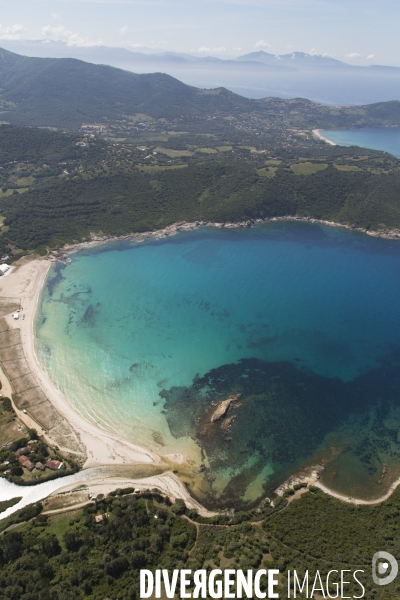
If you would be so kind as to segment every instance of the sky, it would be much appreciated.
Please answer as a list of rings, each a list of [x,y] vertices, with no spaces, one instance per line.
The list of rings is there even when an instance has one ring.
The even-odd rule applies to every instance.
[[[262,49],[274,54],[284,54],[296,51],[328,56],[354,64],[380,64],[400,66],[400,0],[242,0],[0,0],[0,39],[61,41],[73,46],[106,45],[140,51],[146,48],[161,51],[171,51],[231,57]]]

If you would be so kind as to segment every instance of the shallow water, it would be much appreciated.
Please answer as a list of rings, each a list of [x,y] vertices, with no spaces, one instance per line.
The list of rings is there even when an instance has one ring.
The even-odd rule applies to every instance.
[[[338,145],[345,146],[358,146],[372,149],[385,151],[392,154],[400,159],[400,128],[396,127],[394,128],[369,128],[354,130],[320,130],[321,135],[332,141]]]
[[[51,268],[36,320],[38,355],[55,383],[82,414],[105,427],[165,454],[179,450],[194,459],[193,472],[200,479],[207,502],[220,505],[250,501],[282,482],[292,471],[312,460],[332,460],[323,477],[337,490],[365,496],[376,496],[397,474],[400,452],[397,440],[399,391],[397,384],[400,330],[400,244],[338,229],[302,223],[279,223],[248,230],[201,230],[163,240],[136,244],[129,242],[114,243],[72,255],[72,263]],[[212,401],[225,399],[230,393],[242,393],[238,404],[227,415],[236,417],[230,428],[220,422],[211,425]],[[388,466],[383,483],[379,483],[384,463]]]

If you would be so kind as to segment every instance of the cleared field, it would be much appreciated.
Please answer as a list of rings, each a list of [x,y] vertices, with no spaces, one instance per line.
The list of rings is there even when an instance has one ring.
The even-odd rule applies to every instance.
[[[193,153],[188,150],[175,150],[168,148],[161,147],[157,147],[156,146],[155,151],[166,155],[172,157],[188,157],[193,155]]]
[[[327,163],[321,163],[303,162],[301,163],[296,163],[291,165],[292,171],[297,175],[310,175],[318,172],[323,170],[327,168]]]
[[[275,172],[276,174],[277,167],[267,167],[265,168],[257,169],[257,172],[259,176],[264,177],[271,178],[275,177]]]
[[[217,154],[217,150],[213,148],[209,147],[199,147],[201,148],[197,148],[196,152],[208,154]]]
[[[342,171],[348,172],[353,171],[361,171],[363,170],[354,165],[342,165],[334,164],[334,166],[337,170]]]
[[[183,164],[179,164],[181,165],[164,166],[156,165],[137,165],[137,169],[143,172],[152,173],[158,172],[161,171],[179,169],[185,168],[189,165]]]

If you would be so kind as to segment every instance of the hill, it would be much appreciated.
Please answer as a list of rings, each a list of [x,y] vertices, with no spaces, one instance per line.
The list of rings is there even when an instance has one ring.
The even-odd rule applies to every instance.
[[[103,122],[124,116],[144,112],[151,117],[173,119],[182,115],[203,116],[217,109],[228,112],[239,107],[245,109],[250,105],[250,101],[224,89],[220,89],[209,92],[185,85],[172,77],[161,73],[139,75],[104,65],[94,65],[73,59],[53,59],[24,57],[0,49],[0,76],[2,80],[1,99],[3,103],[2,118],[12,124],[25,125],[40,127],[44,126],[71,129],[78,129],[84,121],[94,122],[98,121]]]
[[[16,125],[55,128],[76,131],[86,122],[110,125],[129,120],[135,120],[137,115],[147,116],[157,120],[167,130],[176,128],[211,134],[223,130],[225,134],[232,129],[232,119],[238,122],[242,131],[252,127],[259,134],[272,126],[278,130],[299,125],[304,128],[355,127],[371,125],[400,125],[400,102],[382,103],[360,107],[330,107],[303,100],[289,100],[279,99],[251,100],[233,93],[224,88],[206,90],[189,86],[164,73],[136,74],[109,66],[93,64],[74,59],[25,57],[0,49],[0,75],[2,83],[0,94],[1,120]],[[253,60],[251,65],[261,64]]]
[[[372,506],[354,506],[329,497],[313,486],[307,490],[300,484],[286,492],[285,497],[264,500],[257,509],[229,515],[223,514],[207,519],[201,517],[193,510],[188,510],[181,499],[173,504],[155,490],[135,494],[133,488],[115,490],[108,495],[98,494],[95,500],[86,501],[86,489],[82,490],[87,506],[69,506],[69,512],[45,512],[61,498],[50,498],[44,507],[39,503],[25,507],[1,523],[1,529],[12,523],[18,526],[0,536],[0,600],[29,600],[136,600],[140,598],[139,569],[167,569],[170,575],[173,569],[188,569],[186,578],[193,582],[193,571],[204,568],[208,573],[213,569],[242,569],[247,576],[247,570],[278,569],[280,573],[277,591],[280,597],[286,597],[290,570],[292,592],[294,568],[301,583],[308,569],[309,582],[301,594],[298,586],[294,597],[317,597],[311,591],[314,580],[317,591],[323,590],[323,597],[338,597],[340,570],[346,570],[342,597],[364,597],[388,600],[398,597],[399,584],[395,581],[385,586],[374,585],[371,570],[371,558],[378,548],[385,548],[396,556],[399,548],[398,490],[384,504]],[[267,592],[266,577],[261,578],[261,590]],[[178,586],[174,598],[182,597]],[[185,591],[190,594],[195,586],[191,585]]]
[[[235,58],[206,56],[197,56],[183,53],[154,51],[148,48],[133,51],[123,48],[100,46],[89,47],[69,46],[64,43],[39,40],[1,40],[1,46],[13,52],[33,57],[73,58],[97,64],[109,65],[136,73],[166,73],[189,85],[204,88],[217,88],[223,86],[232,91],[249,98],[261,98],[271,96],[286,98],[304,97],[330,105],[352,105],[392,100],[400,97],[400,69],[395,67],[351,65],[329,57],[298,52],[277,56],[261,51],[248,54]]]

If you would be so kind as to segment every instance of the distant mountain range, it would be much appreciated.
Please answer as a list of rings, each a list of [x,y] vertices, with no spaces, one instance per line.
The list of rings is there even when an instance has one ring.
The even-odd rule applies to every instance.
[[[225,88],[210,92],[189,86],[164,73],[136,74],[109,66],[93,64],[70,58],[35,58],[23,56],[0,49],[0,118],[10,124],[39,127],[48,126],[73,130],[79,129],[83,122],[105,122],[144,112],[151,117],[173,119],[181,116],[192,119],[202,117],[216,110],[230,111],[249,108],[254,101],[236,95]]]
[[[277,55],[261,51],[253,52],[234,58],[222,58],[210,56],[198,56],[186,53],[170,52],[159,52],[146,48],[141,51],[134,51],[119,47],[95,46],[69,46],[65,43],[39,40],[35,41],[28,40],[24,41],[6,40],[1,40],[2,47],[16,53],[45,58],[75,58],[99,64],[121,67],[121,63],[133,63],[147,65],[156,65],[174,66],[190,65],[194,68],[215,66],[230,69],[242,69],[243,67],[264,70],[269,67],[266,71],[291,72],[307,69],[317,70],[334,69],[358,71],[359,70],[397,70],[400,74],[400,68],[374,65],[366,66],[355,66],[333,58],[325,56],[300,52],[294,52],[283,55]]]
[[[224,87],[245,97],[258,99],[270,96],[285,98],[305,97],[320,103],[348,105],[363,104],[400,99],[400,68],[371,65],[367,66],[354,66],[329,57],[296,52],[279,56],[262,51],[254,52],[235,58],[221,58],[169,52],[156,52],[149,49],[134,51],[123,48],[100,46],[89,47],[71,46],[61,42],[25,41],[0,40],[0,45],[10,51],[32,57],[51,58],[74,58],[92,63],[112,66],[137,73],[151,73],[160,72],[168,74],[189,85],[204,88]]]
[[[222,87],[207,90],[188,85],[165,73],[155,73],[139,74],[102,64],[97,65],[72,58],[43,58],[22,56],[0,48],[0,120],[14,125],[55,128],[78,131],[83,123],[101,123],[124,128],[126,123],[146,115],[154,120],[165,119],[170,128],[185,128],[194,132],[208,132],[217,128],[226,130],[230,128],[231,119],[251,119],[251,114],[261,119],[259,127],[264,128],[265,118],[279,128],[289,123],[278,120],[285,118],[304,127],[335,126],[398,125],[400,121],[399,110],[400,102],[378,103],[362,110],[352,109],[332,112],[307,100],[296,101],[297,109],[291,101],[278,99],[265,101],[246,98]],[[259,64],[261,68],[278,68],[245,60],[237,63],[246,66]],[[260,56],[266,61],[270,55],[264,53]],[[243,131],[250,127],[246,124]],[[305,57],[298,60],[309,60]]]

